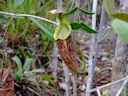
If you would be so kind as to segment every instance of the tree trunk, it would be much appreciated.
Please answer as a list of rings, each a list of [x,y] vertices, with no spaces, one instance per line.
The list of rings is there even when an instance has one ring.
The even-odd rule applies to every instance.
[[[117,40],[116,45],[115,55],[112,61],[112,68],[113,68],[111,80],[112,80],[112,82],[120,79],[124,77],[125,73],[123,72],[125,72],[125,68],[126,64],[125,65],[126,61],[125,63],[127,56],[126,52],[127,54],[127,48],[128,48],[126,43],[120,38],[118,36]],[[120,0],[120,11],[123,12],[128,12],[128,0]],[[120,88],[122,84],[122,82],[120,82],[120,83],[112,85],[111,88],[111,96],[116,96],[116,94]]]

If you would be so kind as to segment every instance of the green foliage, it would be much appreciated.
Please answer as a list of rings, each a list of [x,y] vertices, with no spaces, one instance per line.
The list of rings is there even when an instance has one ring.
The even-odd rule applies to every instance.
[[[116,33],[127,43],[128,43],[128,23],[118,19],[114,19],[112,22],[112,26]]]
[[[15,8],[20,5],[25,1],[23,0],[14,0],[14,8]]]
[[[69,15],[74,14],[77,10],[77,8],[73,8],[72,10],[65,14],[65,15]]]
[[[42,79],[45,80],[46,80],[51,84],[54,86],[55,86],[55,84],[56,78],[54,76],[45,74],[46,75],[43,75]]]
[[[128,22],[128,14],[126,13],[116,13],[111,15],[113,16],[113,17],[124,21]]]
[[[11,59],[14,61],[15,61],[19,69],[22,69],[22,64],[20,58],[17,56],[15,56]]]
[[[83,13],[87,15],[93,15],[94,13],[86,11],[78,7],[73,8],[72,10],[65,14],[66,15],[70,15],[74,13],[78,10]]]
[[[23,66],[22,65],[20,58],[17,56],[15,56],[12,58],[13,62],[14,60],[18,67],[18,70],[15,74],[15,75],[17,79],[17,80],[21,80],[21,76],[22,76],[24,71],[26,71],[30,70],[31,65],[33,60],[33,58],[27,58],[26,57],[25,62]]]
[[[84,23],[83,22],[79,23],[78,22],[74,22],[72,23],[71,24],[72,29],[76,30],[81,29],[85,31],[85,32],[92,33],[99,33],[88,26]]]
[[[19,68],[21,69],[17,69],[19,70],[15,73],[16,79],[20,81],[23,73],[23,69]]]
[[[81,24],[78,23],[78,22],[74,22],[70,24],[72,28],[72,29],[77,30],[81,28]]]
[[[25,51],[24,46],[20,46],[19,51],[19,57],[21,58],[25,56],[26,56],[25,53]]]
[[[112,18],[111,14],[114,12],[115,4],[115,0],[103,0],[104,5],[107,12],[110,18],[111,20]]]
[[[31,65],[33,60],[33,58],[26,58],[25,61],[23,68],[25,71],[31,70],[30,69]]]
[[[123,95],[121,96],[127,96],[125,95],[126,91],[126,87],[124,87],[121,94]]]
[[[85,24],[86,23],[81,22],[81,28],[85,31],[89,33],[97,33],[97,32]]]
[[[0,38],[0,42],[1,44],[4,40],[1,36]]]
[[[86,15],[93,15],[94,13],[93,12],[89,12],[82,9],[78,7],[77,8],[77,9]]]
[[[49,37],[53,42],[55,41],[53,37],[53,33],[54,33],[53,29],[52,29],[46,25],[44,24],[40,21],[36,19],[32,18],[29,18],[40,27]]]

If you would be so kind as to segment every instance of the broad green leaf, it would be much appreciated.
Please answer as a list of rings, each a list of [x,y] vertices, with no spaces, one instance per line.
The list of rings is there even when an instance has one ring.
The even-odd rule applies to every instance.
[[[83,13],[89,15],[93,15],[94,13],[86,11],[78,7],[79,10]]]
[[[20,58],[17,56],[15,56],[11,59],[14,61],[15,61],[19,69],[22,69],[22,64]]]
[[[98,32],[92,29],[88,26],[85,24],[81,22],[81,28],[85,31],[89,33],[98,33]]]
[[[111,15],[113,16],[113,17],[124,21],[128,22],[128,14],[126,13],[116,13]]]
[[[1,44],[4,40],[1,36],[0,38],[0,42]]]
[[[23,68],[25,71],[31,70],[30,69],[31,65],[33,60],[33,58],[28,58],[24,60],[26,61],[25,62]]]
[[[70,24],[72,28],[72,29],[76,29],[76,30],[81,28],[81,24],[78,23],[78,22],[74,22]]]
[[[54,30],[49,27],[40,21],[36,19],[29,17],[32,21],[38,25],[39,27],[40,28],[46,33],[53,42],[55,42],[54,37],[53,39]]]
[[[14,8],[15,8],[20,5],[25,1],[23,0],[14,0]]]
[[[23,69],[20,68],[16,73],[15,75],[18,80],[20,81],[21,80],[21,76],[23,72]]]
[[[77,7],[75,8],[72,9],[72,10],[65,14],[66,15],[70,15],[76,12],[77,11]]]
[[[115,0],[103,0],[104,5],[107,12],[110,18],[111,20],[112,18],[111,14],[114,12],[115,4]]]
[[[114,19],[112,22],[112,26],[116,33],[127,43],[128,43],[128,23],[118,19]]]

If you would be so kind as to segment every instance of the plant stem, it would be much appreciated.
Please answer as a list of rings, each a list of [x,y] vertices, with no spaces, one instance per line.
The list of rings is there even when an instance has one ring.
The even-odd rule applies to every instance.
[[[102,5],[102,10],[100,24],[99,31],[98,38],[96,45],[96,53],[94,59],[93,67],[92,71],[92,75],[95,75],[94,74],[94,70],[96,65],[98,53],[99,53],[99,48],[100,42],[98,42],[100,40],[101,36],[102,28],[104,21],[104,14],[105,12],[104,5]],[[93,78],[94,76],[91,77]]]
[[[95,35],[92,35],[90,47],[89,61],[88,68],[88,78],[87,82],[86,95],[84,96],[90,96],[90,92],[89,92],[92,86],[92,80],[93,76],[92,72],[93,68],[93,55],[94,47],[95,39]],[[95,31],[96,23],[96,14],[97,4],[97,0],[94,0],[93,5],[93,7],[92,12],[96,13],[92,15],[92,27]]]
[[[73,96],[77,96],[77,73],[73,72],[73,79],[74,77],[73,84]],[[78,22],[79,16],[79,11],[77,11],[74,16],[74,22]],[[76,42],[76,36],[77,38],[76,33],[75,29],[73,33],[72,31],[73,41],[74,42]],[[77,7],[79,7],[80,3],[80,0],[75,0],[76,6]]]
[[[0,11],[0,14],[8,15],[8,16],[21,17],[30,17],[42,20],[50,23],[58,25],[57,24],[57,23],[48,19],[37,16],[28,14],[17,14],[5,12]]]
[[[126,76],[126,77],[113,82],[100,86],[94,89],[92,89],[88,92],[93,92],[97,90],[97,89],[101,90],[100,89],[113,85],[118,83],[121,82],[128,80],[128,76]]]

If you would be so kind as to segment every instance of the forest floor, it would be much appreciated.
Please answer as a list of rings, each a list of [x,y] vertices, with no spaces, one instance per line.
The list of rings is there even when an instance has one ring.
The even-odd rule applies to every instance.
[[[44,64],[36,61],[35,65],[32,65],[36,68],[34,69],[39,69],[39,73],[38,72],[36,73],[27,74],[23,75],[24,80],[19,81],[15,79],[14,81],[15,93],[20,94],[22,95],[15,95],[18,96],[37,96],[37,94],[43,94],[40,96],[64,96],[61,94],[64,94],[66,90],[66,86],[68,86],[65,82],[64,73],[62,65],[62,61],[60,57],[58,57],[59,62],[58,63],[57,78],[56,78],[52,76],[53,72],[53,71],[49,65],[50,64],[43,65],[43,66],[46,66],[41,68],[38,67],[42,66],[42,65],[39,64]],[[102,43],[101,41],[99,53],[95,69],[95,73],[93,83],[94,88],[111,82],[111,72],[112,70],[111,61],[114,55],[115,46],[116,42],[116,34],[113,32],[112,31],[108,38],[106,38]],[[89,55],[90,51],[90,35],[84,32],[78,32],[77,35],[77,43],[80,47],[84,54]],[[77,96],[85,96],[86,84],[88,76],[87,69],[84,73],[80,74],[77,75],[77,84],[78,92]],[[45,56],[38,54],[39,55],[38,60],[41,62],[45,62],[53,59],[50,56],[52,52],[49,53],[49,55],[45,55]],[[73,86],[73,80],[74,82],[73,75],[73,74],[70,70],[69,74],[69,78],[70,86],[69,86],[71,94],[72,94]],[[100,92],[103,94],[107,94],[105,93],[109,92],[110,88],[105,88]],[[12,72],[13,72],[18,69],[14,66],[15,65],[10,64]],[[102,35],[102,37],[105,35],[110,28],[108,26],[108,29],[103,29],[107,31],[106,32],[104,31]],[[8,39],[8,42],[13,42],[11,41],[16,39],[10,39],[9,35],[5,38]],[[17,43],[15,40],[15,43],[20,44],[18,43],[18,39],[20,43],[20,38],[17,37]],[[97,96],[96,94],[98,93],[94,92],[93,91],[92,96]],[[13,55],[14,54],[9,54],[9,59],[11,63],[11,55]],[[10,47],[11,49],[10,43],[6,49],[8,51]],[[3,49],[1,46],[1,50],[6,50]],[[87,56],[86,59],[87,60],[88,60]],[[40,73],[41,70],[42,73]],[[2,37],[2,32],[1,35]],[[2,58],[2,53],[1,56]],[[88,67],[88,62],[87,65]],[[106,28],[105,26],[104,28]],[[95,55],[95,52],[94,53]],[[36,79],[33,79],[34,78]]]
[[[5,38],[3,40],[0,38],[0,96],[2,96],[1,94],[11,94],[15,93],[15,96],[64,96],[67,86],[69,87],[71,96],[73,96],[73,85],[74,79],[72,71],[69,70],[69,77],[68,86],[65,81],[65,77],[62,64],[62,60],[60,56],[58,54],[57,57],[58,61],[57,72],[57,77],[53,77],[53,67],[51,64],[54,57],[53,47],[54,45],[46,35],[45,33],[41,31],[38,27],[34,25],[31,20],[25,18],[23,19],[19,19],[14,18],[13,20],[8,18],[8,16],[1,16],[0,21],[0,23],[3,22],[0,25],[0,37]],[[99,53],[95,69],[95,73],[93,83],[93,88],[106,84],[111,82],[111,74],[112,68],[111,61],[114,55],[116,44],[116,36],[115,32],[112,31],[107,38],[100,43],[100,46]],[[89,52],[90,54],[91,35],[82,31],[78,31],[77,34],[77,38],[76,42],[85,55],[86,61],[89,61],[88,60]],[[35,10],[35,14],[44,17],[52,19],[56,19],[52,15],[51,17],[46,14],[42,14],[42,12],[46,12],[50,10],[55,7],[55,4],[53,4],[54,0],[49,0],[49,2],[41,2],[44,0],[40,0],[40,3],[38,0],[38,6],[40,9],[40,11],[36,13],[36,8],[37,7],[33,7],[29,6],[29,10],[33,15]],[[88,73],[86,69],[82,74],[78,74],[76,82],[77,82],[77,96],[85,96],[86,85],[88,76]],[[30,68],[26,67],[30,70],[25,69],[21,71],[23,71],[23,72],[19,71],[20,69],[16,63],[20,61],[15,62],[12,58],[17,55],[20,59],[23,67],[26,58],[33,58]],[[102,38],[103,37],[104,37],[110,29],[110,25],[108,21],[106,19],[103,26]],[[90,17],[84,16],[80,14],[81,18],[83,18],[83,23],[85,19],[87,24],[87,25],[91,25],[91,21]],[[102,89],[101,92],[103,96],[110,91],[109,87]],[[89,0],[85,5],[83,5],[81,1],[81,5],[82,5],[89,11],[91,10],[91,6],[89,4]],[[23,9],[21,5],[19,11],[17,8],[16,12],[27,13]],[[99,9],[97,14],[100,16],[101,6],[98,6]],[[18,81],[16,73],[19,72],[18,74],[23,73],[18,77],[20,77]],[[24,3],[24,8],[28,8],[28,3]],[[91,96],[97,96],[97,92],[93,92]],[[70,2],[70,4],[65,6],[68,8],[71,6],[72,2]],[[5,11],[6,5],[1,9]],[[68,17],[70,22],[72,17]],[[11,10],[6,8],[7,12]],[[7,29],[4,27],[2,26],[8,26]],[[109,17],[105,15],[107,19]],[[7,92],[9,91],[7,90],[13,90],[11,91]],[[87,63],[86,65],[88,66],[88,62]],[[37,2],[36,0],[33,2]],[[34,6],[32,1],[32,5]],[[35,9],[31,9],[31,8],[35,8]],[[51,26],[50,24],[47,25]],[[8,4],[11,5],[11,3]],[[99,25],[99,23],[96,24]],[[95,56],[95,51],[94,54]],[[9,96],[11,95],[6,95]]]

